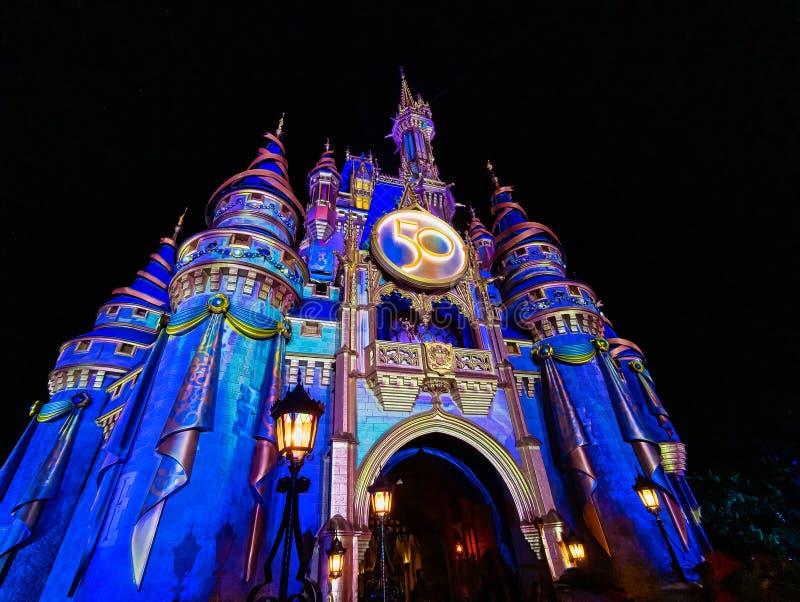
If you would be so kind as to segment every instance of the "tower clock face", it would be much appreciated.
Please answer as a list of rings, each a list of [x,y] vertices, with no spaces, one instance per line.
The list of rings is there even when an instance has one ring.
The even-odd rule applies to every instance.
[[[424,211],[409,209],[392,212],[382,217],[373,228],[371,236],[371,248],[373,256],[380,266],[394,278],[418,288],[429,289],[450,288],[462,277],[466,269],[467,261],[464,243],[455,230],[444,221]]]

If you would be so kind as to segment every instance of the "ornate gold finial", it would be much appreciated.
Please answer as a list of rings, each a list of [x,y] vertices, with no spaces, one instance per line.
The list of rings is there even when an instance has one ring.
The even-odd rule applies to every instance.
[[[284,120],[285,116],[285,112],[283,112],[281,117],[279,121],[278,126],[275,133],[276,136],[279,140],[281,138],[283,131]]]
[[[474,208],[470,205],[469,208],[470,213],[473,221],[476,220],[476,216]]]
[[[495,189],[499,188],[499,181],[496,175],[494,174],[493,167],[490,160],[489,162],[487,159],[487,166],[488,172],[489,170],[490,177],[495,187]]]
[[[29,416],[34,416],[38,413],[41,408],[43,404],[40,400],[35,400],[29,409]]]
[[[329,138],[326,138],[326,141],[324,145],[325,149],[326,152],[330,150],[330,143]]]
[[[188,212],[188,205],[184,210],[184,211],[180,216],[174,229],[172,238],[174,242],[182,230],[184,221],[186,216]]]

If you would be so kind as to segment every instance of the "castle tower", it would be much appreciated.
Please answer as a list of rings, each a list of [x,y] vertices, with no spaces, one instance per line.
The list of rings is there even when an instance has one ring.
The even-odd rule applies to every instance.
[[[180,221],[172,238],[162,238],[159,248],[131,285],[114,289],[111,299],[99,309],[93,330],[64,343],[48,380],[50,400],[32,409],[31,423],[0,471],[0,577],[0,600],[38,599],[44,585],[44,580],[30,580],[31,571],[41,575],[49,574],[69,521],[76,511],[83,484],[91,472],[93,458],[104,434],[111,430],[122,406],[133,390],[143,364],[152,351],[162,318],[169,310],[168,286],[175,254],[175,239],[180,231]]]
[[[697,505],[684,479],[685,452],[656,393],[640,350],[632,343],[617,336],[599,309],[595,292],[583,282],[567,278],[563,249],[556,235],[546,226],[529,220],[523,208],[511,198],[511,187],[500,185],[489,164],[495,191],[492,198],[495,243],[494,272],[502,277],[500,289],[508,325],[533,340],[532,356],[541,371],[536,394],[540,407],[526,406],[526,414],[534,432],[546,434],[551,448],[548,473],[570,475],[562,482],[553,478],[553,487],[561,501],[556,511],[591,541],[595,558],[604,558],[607,565],[602,571],[616,571],[627,592],[647,596],[641,577],[649,571],[653,582],[670,579],[673,571],[658,528],[633,489],[638,473],[657,485],[669,519],[670,536],[679,541],[678,558],[686,575],[698,579],[692,572],[709,546],[698,520]]]
[[[341,177],[335,165],[334,154],[327,142],[325,150],[315,166],[309,173],[307,178],[310,201],[307,213],[306,228],[309,239],[313,241],[326,241],[336,229],[336,202],[341,182]]]
[[[269,407],[282,393],[281,375],[286,341],[292,336],[286,313],[297,305],[309,273],[294,249],[297,228],[306,213],[290,187],[280,125],[276,134],[265,133],[266,143],[246,170],[228,179],[211,195],[206,212],[207,229],[186,239],[180,248],[175,272],[169,286],[172,315],[160,338],[158,351],[143,369],[151,376],[127,403],[111,436],[106,440],[94,487],[87,487],[79,506],[86,521],[73,520],[44,592],[53,599],[70,590],[76,599],[95,599],[104,591],[118,599],[162,599],[167,591],[174,597],[207,599],[213,590],[223,596],[243,600],[253,585],[264,545],[276,455]]]
[[[393,119],[393,126],[390,136],[394,141],[400,157],[400,177],[402,181],[412,180],[423,205],[434,215],[450,222],[455,212],[455,203],[447,185],[440,181],[438,168],[434,159],[431,143],[435,135],[435,129],[430,106],[419,96],[414,99],[403,71],[401,69],[401,91],[397,114]]]
[[[476,251],[481,271],[490,271],[493,263],[494,253],[494,238],[476,215],[474,209],[470,206],[471,220],[468,227],[468,235]]]
[[[326,143],[325,150],[307,178],[309,201],[305,226],[305,236],[298,248],[299,253],[308,266],[312,282],[331,282],[335,273],[337,262],[334,251],[341,251],[341,236],[334,236],[337,232],[337,202],[342,178],[335,165],[334,152],[330,148],[330,144]]]

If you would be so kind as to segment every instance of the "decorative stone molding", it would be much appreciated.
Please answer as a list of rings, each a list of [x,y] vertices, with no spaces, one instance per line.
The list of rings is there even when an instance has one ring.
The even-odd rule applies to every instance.
[[[660,442],[659,445],[662,457],[662,462],[665,472],[670,473],[683,474],[686,469],[686,451],[685,444],[681,442]]]
[[[520,523],[520,529],[525,539],[538,560],[544,560],[544,548],[541,533],[541,524],[534,522]]]
[[[125,404],[122,404],[117,407],[95,419],[95,424],[103,429],[103,441],[107,440],[116,424],[124,408]]]
[[[366,369],[367,383],[374,391],[383,409],[411,412],[421,389],[432,394],[437,403],[439,394],[450,393],[454,401],[465,414],[487,415],[498,386],[498,382],[490,350],[454,348],[447,343],[422,343],[418,344],[383,341],[374,341],[367,349],[367,364]]]

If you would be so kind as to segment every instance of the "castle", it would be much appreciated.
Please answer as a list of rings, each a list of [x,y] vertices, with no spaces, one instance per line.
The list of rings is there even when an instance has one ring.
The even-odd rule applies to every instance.
[[[302,202],[292,189],[280,125],[245,169],[222,182],[205,206],[206,229],[178,240],[182,224],[158,246],[130,285],[114,289],[89,332],[64,343],[49,379],[50,400],[31,408],[32,419],[0,471],[0,600],[243,600],[263,578],[263,565],[278,531],[285,499],[274,491],[285,471],[278,455],[270,407],[288,394],[304,395],[323,405],[314,451],[301,467],[309,485],[299,498],[300,534],[309,563],[290,562],[330,600],[370,600],[379,553],[399,599],[410,600],[415,587],[437,588],[448,599],[474,599],[488,586],[509,600],[529,599],[578,571],[634,596],[671,582],[694,582],[709,547],[685,473],[686,451],[658,396],[642,349],[616,332],[589,284],[567,277],[564,249],[554,231],[532,220],[489,165],[491,230],[472,213],[461,234],[452,226],[456,212],[468,212],[441,177],[433,155],[434,123],[430,105],[412,94],[405,76],[390,136],[401,160],[397,175],[384,172],[371,155],[345,153],[341,167],[328,144],[308,176]],[[395,501],[382,552],[367,490],[380,477],[394,484]],[[347,548],[342,577],[329,580],[326,555],[334,536]],[[633,487],[643,481],[653,486],[662,510],[654,519]],[[278,554],[271,573],[281,573]]]

